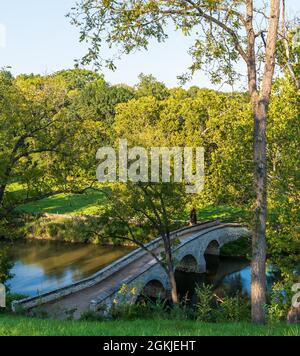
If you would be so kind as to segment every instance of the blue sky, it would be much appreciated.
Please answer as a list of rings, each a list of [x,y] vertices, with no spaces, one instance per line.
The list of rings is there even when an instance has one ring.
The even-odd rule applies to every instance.
[[[85,51],[85,46],[78,41],[78,29],[70,25],[65,15],[74,4],[76,0],[1,0],[0,7],[0,38],[1,36],[1,28],[6,28],[6,47],[1,46],[1,37],[0,41],[0,67],[11,66],[13,74],[28,73],[51,73],[60,69],[73,68],[75,58],[81,58]],[[148,52],[139,52],[123,58],[118,64],[118,70],[114,72],[104,70],[105,78],[112,83],[125,83],[132,85],[136,83],[138,74],[142,72],[146,74],[153,74],[160,80],[165,82],[170,87],[178,85],[177,75],[182,74],[190,63],[190,59],[187,52],[191,42],[178,32],[172,32],[168,41],[164,44],[152,43]],[[204,73],[199,73],[189,85],[197,85],[203,87],[212,87]],[[288,7],[290,13],[300,12],[300,0],[287,0]]]

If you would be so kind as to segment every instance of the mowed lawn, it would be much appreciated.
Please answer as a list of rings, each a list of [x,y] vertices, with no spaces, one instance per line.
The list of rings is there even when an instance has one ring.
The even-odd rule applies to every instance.
[[[18,212],[30,214],[38,214],[43,213],[54,214],[81,215],[98,215],[105,202],[105,197],[104,193],[100,190],[93,190],[91,189],[82,194],[61,194],[19,206],[17,209]],[[22,189],[18,189],[20,190],[15,190],[15,194],[22,195]]]
[[[209,324],[201,323],[196,321],[168,320],[158,320],[113,321],[99,322],[69,321],[63,321],[42,320],[9,315],[0,315],[0,336],[300,336],[300,325],[296,326],[291,326],[284,324],[277,324],[265,326],[254,326],[248,323]]]

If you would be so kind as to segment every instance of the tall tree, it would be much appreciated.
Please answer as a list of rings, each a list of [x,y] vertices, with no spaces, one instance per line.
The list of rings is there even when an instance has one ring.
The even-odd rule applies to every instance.
[[[0,72],[0,216],[0,221],[21,204],[51,196],[64,192],[80,193],[86,190],[95,178],[91,172],[91,178],[87,174],[97,166],[92,158],[102,137],[101,126],[96,120],[83,119],[78,114],[73,104],[74,98],[74,92],[70,94],[67,84],[62,76],[20,76],[15,79],[6,72]],[[17,183],[17,192],[12,183]]]
[[[168,37],[166,32],[171,22],[186,35],[196,37],[190,52],[194,60],[190,69],[192,73],[200,69],[208,69],[214,82],[225,81],[231,85],[242,73],[247,75],[248,89],[252,106],[254,126],[254,180],[256,199],[254,208],[252,282],[252,318],[254,323],[265,323],[266,283],[265,271],[266,261],[266,235],[267,189],[266,134],[267,116],[275,68],[276,52],[280,20],[280,0],[273,0],[262,6],[260,1],[247,0],[130,0],[125,2],[118,0],[81,0],[70,14],[73,23],[81,28],[81,41],[90,41],[90,50],[83,59],[83,64],[93,61],[98,65],[105,65],[115,70],[115,64],[112,58],[103,58],[102,49],[104,44],[111,48],[121,49],[113,58],[117,57],[124,53],[129,53],[136,49],[147,49],[150,40],[154,38],[161,42]],[[247,67],[246,72],[237,73],[237,64],[241,59]]]
[[[150,96],[152,96],[160,100],[162,100],[168,97],[169,93],[167,88],[164,83],[157,81],[155,77],[151,75],[147,75],[141,74],[139,76],[139,82],[136,86],[137,93],[137,97]]]
[[[186,203],[186,196],[183,188],[178,184],[163,184],[144,183],[140,182],[136,184],[130,183],[114,184],[109,192],[105,191],[107,202],[106,210],[98,220],[99,225],[93,233],[99,236],[102,241],[108,239],[112,238],[122,243],[129,242],[142,248],[156,260],[162,267],[165,271],[168,277],[170,285],[172,302],[177,305],[178,301],[177,284],[175,279],[176,259],[173,249],[178,243],[178,239],[171,236],[171,231],[178,226],[174,217],[176,217],[185,209]],[[155,249],[148,248],[146,244],[154,236],[160,235],[162,239],[162,243]]]

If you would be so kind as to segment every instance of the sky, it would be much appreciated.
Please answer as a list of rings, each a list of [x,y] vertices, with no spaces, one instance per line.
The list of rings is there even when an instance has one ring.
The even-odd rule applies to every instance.
[[[78,29],[70,25],[69,20],[65,16],[77,0],[0,0],[0,68],[10,66],[13,74],[17,75],[22,73],[49,74],[62,69],[73,68],[75,59],[80,59],[86,52],[85,44],[79,43],[79,33]],[[171,31],[168,42],[161,44],[152,41],[148,51],[139,52],[124,57],[118,63],[118,69],[114,72],[107,70],[103,71],[107,81],[113,84],[122,83],[133,85],[137,83],[139,73],[152,74],[169,87],[178,86],[177,76],[185,72],[191,61],[187,53],[192,41],[178,32]],[[187,86],[196,85],[203,87],[217,88],[210,84],[208,77],[203,73],[198,73]],[[294,14],[300,11],[300,0],[287,0],[288,12]]]

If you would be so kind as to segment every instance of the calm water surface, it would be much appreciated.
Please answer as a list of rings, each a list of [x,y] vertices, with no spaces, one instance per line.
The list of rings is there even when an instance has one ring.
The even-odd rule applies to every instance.
[[[9,245],[9,254],[14,265],[11,271],[14,276],[9,282],[11,292],[24,295],[33,296],[59,288],[90,276],[133,250],[133,248],[121,247],[107,247],[91,245],[59,243],[44,241],[28,241],[24,242],[16,242],[12,245],[5,243],[0,243],[0,248]]]

